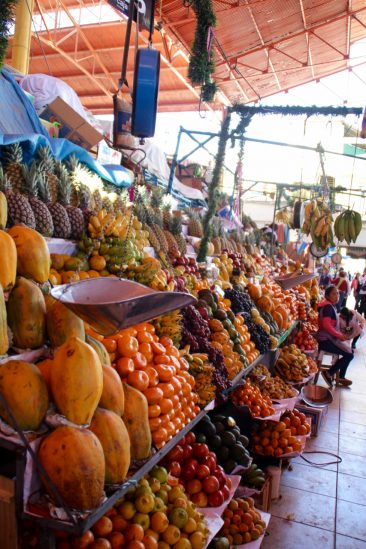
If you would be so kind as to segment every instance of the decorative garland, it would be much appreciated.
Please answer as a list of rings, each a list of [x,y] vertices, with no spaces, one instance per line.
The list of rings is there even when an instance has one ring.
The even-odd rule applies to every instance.
[[[190,0],[188,5],[192,6],[197,18],[195,34],[190,61],[188,69],[188,75],[193,85],[201,85],[201,96],[202,100],[208,102],[212,101],[217,90],[217,85],[212,79],[212,75],[215,70],[215,64],[212,46],[213,35],[212,28],[216,26],[216,16],[213,7],[212,0]]]
[[[3,66],[8,45],[8,38],[11,26],[14,21],[14,10],[18,0],[1,0],[0,19],[0,70],[2,66]]]
[[[203,220],[203,238],[201,239],[199,251],[197,257],[197,262],[205,261],[207,254],[207,248],[211,236],[212,226],[211,221],[216,212],[219,196],[220,175],[223,168],[225,157],[226,147],[226,143],[229,137],[230,115],[227,115],[224,121],[223,121],[219,138],[218,151],[215,160],[215,166],[213,172],[213,177],[208,189],[208,207]]]
[[[362,108],[337,107],[329,106],[320,107],[316,106],[305,107],[301,106],[248,106],[245,104],[235,104],[227,109],[232,113],[234,112],[241,115],[258,114],[265,114],[300,115],[314,116],[312,115],[321,115],[325,116],[329,115],[336,116],[346,116],[349,114],[354,114],[358,115],[362,114],[363,110]]]

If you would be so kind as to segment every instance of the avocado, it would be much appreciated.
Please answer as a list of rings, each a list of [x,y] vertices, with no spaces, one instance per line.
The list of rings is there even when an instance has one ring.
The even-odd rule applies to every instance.
[[[241,443],[244,448],[247,448],[249,444],[249,439],[244,435],[240,435],[237,440],[237,442]]]
[[[236,443],[236,439],[234,434],[228,431],[224,431],[224,432],[220,434],[221,440],[223,445],[228,446],[228,447],[232,446]]]
[[[230,454],[231,458],[236,460],[238,461],[242,459],[243,459],[246,454],[246,451],[244,447],[240,444],[234,444],[234,445],[230,447]]]
[[[217,423],[215,420],[214,424],[216,431],[217,434],[224,432],[225,432],[225,425],[221,422],[217,421]]]
[[[200,432],[196,434],[196,442],[199,443],[206,443],[207,441],[206,435],[201,432]]]
[[[235,419],[230,416],[228,416],[225,421],[226,426],[229,428],[234,428],[236,426],[236,422]]]
[[[235,320],[235,313],[234,315],[233,311],[229,310],[227,312],[227,318],[232,322],[236,321]]]
[[[222,446],[222,442],[220,436],[216,435],[215,435],[208,438],[207,443],[209,447],[215,450],[220,448]]]
[[[228,459],[230,460],[225,461],[223,465],[223,466],[225,473],[230,473],[237,467],[237,463],[232,459]]]
[[[226,416],[219,414],[215,414],[213,417],[213,422],[215,423],[217,421],[221,422],[225,422],[226,420]]]
[[[225,446],[221,446],[217,451],[216,453],[219,463],[223,463],[224,462],[228,459],[229,455],[229,449]]]
[[[229,330],[233,328],[233,325],[231,321],[228,318],[222,322],[223,325],[226,330]]]
[[[223,321],[227,319],[227,314],[225,310],[218,308],[215,314],[215,318],[221,321]]]
[[[211,437],[215,435],[216,433],[216,429],[214,424],[209,421],[204,421],[206,422],[201,422],[198,429],[200,430],[198,431],[208,437]]]

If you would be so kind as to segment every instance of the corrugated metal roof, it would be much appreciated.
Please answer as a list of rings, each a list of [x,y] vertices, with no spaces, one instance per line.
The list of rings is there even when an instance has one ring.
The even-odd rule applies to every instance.
[[[366,36],[366,4],[363,0],[230,0],[213,0],[217,21],[214,44],[216,64],[215,77],[221,92],[210,107],[217,109],[234,102],[251,102],[343,70],[350,66],[350,45]],[[30,72],[49,72],[69,83],[80,96],[83,104],[95,113],[112,112],[111,96],[116,87],[120,71],[126,25],[122,17],[114,11],[114,21],[105,22],[106,1],[102,0],[35,0],[37,18],[41,15],[48,26],[33,36]],[[196,20],[193,9],[184,5],[182,0],[163,0],[161,14],[158,1],[156,18],[162,21],[162,32],[155,31],[153,42],[162,55],[159,101],[159,111],[176,111],[199,109],[199,88],[193,89],[187,78],[189,52],[194,36]],[[128,80],[133,83],[133,44],[129,61]],[[69,9],[68,28],[60,28],[60,13],[64,16]],[[140,48],[147,44],[147,33],[141,33],[139,41]],[[84,17],[88,10],[93,13],[93,18]],[[73,24],[80,20],[82,25]],[[7,62],[11,64],[10,53]]]

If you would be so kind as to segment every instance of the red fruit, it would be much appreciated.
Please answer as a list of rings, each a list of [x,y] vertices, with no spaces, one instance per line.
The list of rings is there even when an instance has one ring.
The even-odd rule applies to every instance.
[[[196,475],[198,479],[203,479],[210,475],[210,470],[208,466],[206,465],[202,465],[202,464],[197,468]]]
[[[194,433],[193,432],[189,432],[185,437],[185,444],[191,445],[195,443],[196,439],[196,437]]]
[[[183,458],[184,451],[182,446],[181,445],[177,445],[168,453],[167,458],[170,462],[171,461],[182,463],[184,456]]]
[[[169,473],[173,476],[179,478],[181,475],[181,467],[180,463],[176,461],[173,461],[169,463],[167,467]]]
[[[193,450],[193,454],[195,458],[196,457],[200,460],[204,457],[209,454],[210,451],[208,446],[206,444],[202,443],[194,443],[192,446]]]
[[[190,499],[196,506],[201,507],[207,507],[208,501],[206,494],[203,492],[198,492],[200,493],[193,494]]]
[[[211,454],[204,456],[200,461],[201,464],[206,465],[209,467],[211,474],[213,474],[213,471],[216,469],[217,465],[216,457],[213,457]]]
[[[196,472],[199,465],[198,461],[194,459],[189,459],[182,464],[182,469],[181,476],[186,480],[191,480],[195,478],[196,476]]]
[[[219,490],[217,491],[209,494],[208,497],[208,503],[210,507],[217,507],[221,506],[224,502],[225,499],[223,493]]]
[[[185,486],[186,491],[191,495],[199,493],[202,489],[202,485],[200,481],[197,479],[192,479],[187,482]]]
[[[220,487],[218,479],[212,475],[210,475],[204,479],[202,484],[204,492],[207,494],[210,494],[215,492],[219,490]]]
[[[193,453],[193,449],[191,445],[187,444],[183,447],[183,460],[186,460],[192,457]]]
[[[230,494],[230,490],[228,486],[226,485],[224,485],[220,490],[223,495],[225,501],[229,498]]]

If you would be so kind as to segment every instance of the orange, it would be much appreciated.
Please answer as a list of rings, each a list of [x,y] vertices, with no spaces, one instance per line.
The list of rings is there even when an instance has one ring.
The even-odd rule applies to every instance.
[[[180,531],[178,527],[170,524],[163,533],[162,538],[164,541],[170,545],[173,545],[179,541],[180,537]]]
[[[165,364],[170,365],[172,361],[171,362],[171,357],[167,354],[161,354],[159,355],[155,355],[154,358],[154,363],[157,364]]]
[[[128,375],[127,379],[127,383],[140,391],[144,391],[148,388],[149,384],[149,376],[142,370],[135,370]]]
[[[138,540],[133,540],[123,546],[126,549],[145,549],[145,547],[142,541]]]
[[[161,512],[154,512],[150,518],[150,528],[154,531],[158,533],[162,533],[166,530],[169,525],[169,521],[167,516],[165,513]]]
[[[128,524],[128,523],[122,516],[117,514],[118,515],[114,516],[111,518],[113,526],[113,531],[117,532],[121,532],[125,529]]]
[[[64,284],[79,281],[80,279],[78,273],[74,271],[66,271],[61,273],[62,283]]]
[[[116,369],[122,379],[126,378],[133,372],[135,368],[134,363],[132,359],[127,357],[122,357],[117,360],[116,367]]]
[[[97,537],[102,537],[106,536],[112,532],[113,528],[113,524],[111,520],[107,517],[103,516],[94,524],[92,528],[93,534]]]
[[[158,387],[148,387],[144,392],[144,394],[147,399],[149,405],[158,404],[160,404],[160,402],[163,398],[163,394],[162,390]]]
[[[100,277],[100,273],[98,271],[94,270],[88,270],[87,273],[88,271],[89,278],[95,278]]]
[[[151,362],[153,360],[154,356],[150,343],[140,343],[139,348],[139,352],[143,354],[146,358],[148,362]]]
[[[167,398],[163,398],[159,403],[161,409],[161,413],[163,414],[167,414],[171,411],[173,410],[173,401]]]
[[[159,341],[163,346],[167,348],[172,347],[174,346],[173,342],[170,338],[166,336],[162,336]]]
[[[157,341],[152,341],[151,344],[154,354],[166,354],[166,350],[164,346]]]
[[[148,414],[149,418],[154,418],[158,417],[161,413],[161,409],[159,405],[155,404],[156,405],[150,405],[148,408]]]
[[[109,338],[104,338],[103,343],[108,353],[114,353],[117,349],[117,342],[115,339]]]
[[[88,547],[94,540],[94,536],[91,530],[87,530],[85,533],[80,536],[72,538],[72,548],[75,549],[84,549]],[[57,547],[59,547],[59,544],[57,544]]]
[[[162,421],[160,417],[155,417],[153,418],[149,418],[149,426],[152,433],[156,431],[161,427],[162,423]]]
[[[107,538],[111,545],[112,549],[119,549],[125,546],[125,540],[124,535],[120,532],[112,532]]]
[[[167,382],[159,383],[158,387],[163,391],[163,394],[165,398],[170,398],[175,394],[175,390],[173,385],[171,383]]]
[[[91,256],[89,260],[89,264],[91,268],[97,271],[102,271],[106,266],[106,261],[104,257],[99,255],[93,255],[95,256]]]
[[[148,362],[146,357],[141,352],[137,352],[135,356],[134,355],[133,360],[135,367],[136,370],[142,370],[145,368],[146,368]]]
[[[134,523],[130,523],[125,530],[124,534],[127,542],[136,540],[141,541],[143,540],[144,536],[144,531],[141,525]]]
[[[118,350],[121,355],[132,358],[136,355],[139,350],[139,345],[138,341],[135,337],[128,334],[126,334],[118,339]]]
[[[157,549],[158,547],[158,542],[154,537],[147,535],[146,534],[143,540],[143,541],[145,548],[146,549]]]
[[[147,375],[148,375],[149,379],[149,387],[156,387],[159,383],[159,379],[158,374],[154,367],[148,366],[144,370]]]
[[[155,445],[159,447],[164,443],[166,442],[168,438],[168,434],[166,429],[162,427],[161,427],[156,430],[157,431],[152,432],[152,439]]]
[[[138,331],[137,336],[139,343],[150,343],[153,341],[153,337],[152,334],[146,331]]]
[[[161,364],[157,364],[156,363],[155,368],[159,376],[159,380],[163,382],[167,382],[171,380],[174,374],[174,372],[173,367],[166,365]]]

